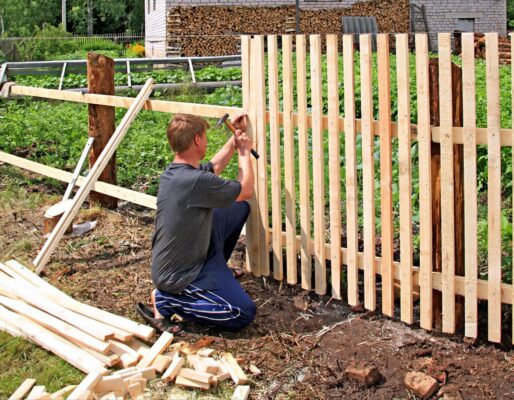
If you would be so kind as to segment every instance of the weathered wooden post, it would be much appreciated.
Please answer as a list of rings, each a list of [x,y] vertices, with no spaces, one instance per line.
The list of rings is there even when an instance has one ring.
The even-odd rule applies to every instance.
[[[463,188],[464,170],[463,144],[455,144],[453,148],[454,168],[454,184],[455,262],[455,275],[464,276],[464,192]],[[431,153],[432,157],[432,198],[433,204],[432,209],[433,243],[433,271],[442,272],[441,226],[441,206],[440,153],[440,144],[432,143]],[[462,69],[456,65],[452,63],[452,109],[453,127],[463,127]],[[440,126],[439,89],[439,68],[437,59],[431,59],[429,66],[430,94],[430,105],[431,125]],[[433,325],[436,330],[442,330],[442,293],[434,290],[433,295]],[[464,316],[464,300],[461,296],[457,296],[456,305],[456,324],[458,328],[463,326]]]
[[[89,115],[89,135],[95,138],[89,157],[89,164],[90,168],[93,166],[115,130],[115,107],[90,104],[88,105]],[[87,69],[88,87],[89,93],[110,95],[114,95],[114,60],[108,57],[98,54],[90,52],[87,58]],[[116,154],[114,154],[100,176],[99,180],[107,183],[116,184]],[[117,208],[117,198],[91,191],[90,196],[91,203],[98,203],[104,207],[113,208]]]

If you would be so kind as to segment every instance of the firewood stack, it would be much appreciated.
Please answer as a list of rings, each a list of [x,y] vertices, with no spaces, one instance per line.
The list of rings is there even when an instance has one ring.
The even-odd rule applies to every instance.
[[[295,20],[295,6],[267,7],[250,7],[196,6],[194,7],[174,7],[168,11],[168,43],[175,43],[179,40],[182,47],[182,55],[189,56],[224,55],[237,54],[240,40],[239,34],[284,34],[291,33],[291,21]],[[374,1],[355,3],[352,7],[315,10],[301,10],[300,17],[300,29],[302,34],[338,34],[342,33],[341,20],[342,15],[357,16],[376,16],[379,32],[409,32],[409,0],[398,1],[394,0]]]
[[[66,387],[50,395],[42,385],[36,385],[35,379],[27,379],[10,398],[91,400],[96,399],[136,399],[143,395],[148,380],[154,379],[157,373],[161,373],[163,382],[174,381],[177,386],[206,390],[217,385],[219,381],[230,378],[238,385],[246,384],[249,380],[232,355],[226,352],[216,359],[212,356],[214,351],[203,346],[211,342],[199,340],[195,345],[182,342],[172,344],[174,337],[171,333],[164,332],[151,347],[144,343],[152,339],[155,333],[154,329],[77,301],[59,290],[16,261],[9,261],[4,264],[0,263],[0,330],[28,339],[59,356],[88,375],[77,387]],[[248,395],[249,387],[243,386],[235,389],[245,399]],[[111,367],[122,368],[111,372]]]

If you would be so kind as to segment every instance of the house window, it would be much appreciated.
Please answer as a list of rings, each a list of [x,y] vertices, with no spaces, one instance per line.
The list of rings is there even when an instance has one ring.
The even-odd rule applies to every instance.
[[[149,14],[151,9],[150,8],[150,0],[147,0],[147,13]]]
[[[463,32],[474,32],[474,27],[475,19],[473,18],[458,18],[457,21],[456,27],[456,31]]]
[[[157,10],[156,9],[156,0],[153,0],[153,11]]]

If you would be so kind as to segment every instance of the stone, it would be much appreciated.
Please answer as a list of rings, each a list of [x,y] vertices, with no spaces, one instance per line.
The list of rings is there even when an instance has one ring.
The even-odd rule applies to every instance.
[[[414,394],[422,399],[427,399],[435,393],[439,388],[439,384],[436,379],[426,374],[419,372],[413,371],[409,371],[406,375],[404,379],[404,383],[406,387],[414,393]]]
[[[348,378],[352,379],[358,382],[359,384],[367,386],[372,386],[378,383],[381,379],[381,375],[376,366],[373,365],[373,364],[362,361],[354,361],[346,368],[345,372]]]

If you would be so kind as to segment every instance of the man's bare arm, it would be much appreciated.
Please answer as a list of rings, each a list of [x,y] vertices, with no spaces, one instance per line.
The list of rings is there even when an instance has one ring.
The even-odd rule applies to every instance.
[[[235,143],[235,139],[233,135],[211,160],[215,174],[219,175],[223,172],[233,156],[236,148]]]
[[[235,135],[236,145],[238,150],[239,162],[239,167],[238,180],[241,184],[242,188],[240,193],[236,200],[237,201],[249,200],[253,196],[254,182],[254,178],[250,152],[252,143],[246,134],[238,130]]]

